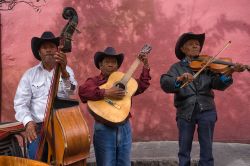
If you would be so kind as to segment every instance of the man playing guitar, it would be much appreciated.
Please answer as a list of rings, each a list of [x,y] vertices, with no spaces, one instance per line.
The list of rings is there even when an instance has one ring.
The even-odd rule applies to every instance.
[[[131,127],[128,119],[132,116],[129,113],[129,117],[122,123],[111,127],[107,125],[95,118],[94,131],[94,137],[93,141],[95,152],[97,166],[131,166],[130,156],[132,141]],[[122,63],[123,62],[124,54],[117,54],[114,48],[108,47],[102,52],[96,52],[94,58],[95,66],[101,71],[100,75],[93,77],[87,79],[84,84],[79,87],[79,95],[83,103],[85,103],[89,100],[97,101],[106,98],[120,100],[125,96],[125,90],[114,86],[109,89],[102,89],[98,86],[105,84],[108,80],[109,76],[114,72],[118,70]],[[151,78],[149,72],[150,71],[147,57],[143,54],[139,54],[138,59],[144,64],[140,78],[136,80],[138,84],[138,88],[134,95],[142,94],[150,85],[149,81]]]

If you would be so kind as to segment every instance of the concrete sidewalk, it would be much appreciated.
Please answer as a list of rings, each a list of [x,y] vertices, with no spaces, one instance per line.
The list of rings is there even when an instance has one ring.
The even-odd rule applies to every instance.
[[[178,160],[177,156],[178,150],[178,142],[174,141],[155,141],[151,142],[137,142],[133,143],[131,160],[133,166],[178,166]],[[213,147],[213,151],[215,162],[215,166],[250,166],[250,144],[228,143],[219,143],[215,142]],[[194,142],[192,152],[192,166],[196,166],[199,158],[199,144],[196,142]],[[93,147],[91,147],[91,152],[90,157],[88,160],[88,166],[95,166],[95,159]]]

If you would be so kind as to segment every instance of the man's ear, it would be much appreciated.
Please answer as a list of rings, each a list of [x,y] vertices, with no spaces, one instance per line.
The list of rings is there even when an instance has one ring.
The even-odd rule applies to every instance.
[[[101,69],[102,65],[102,61],[101,61],[97,64],[99,65],[99,69]]]
[[[184,49],[185,50],[183,46],[181,48],[180,46],[180,50],[184,53]]]

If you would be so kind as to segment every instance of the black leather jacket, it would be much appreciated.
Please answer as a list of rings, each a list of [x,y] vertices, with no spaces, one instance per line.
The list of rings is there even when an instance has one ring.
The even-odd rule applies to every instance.
[[[220,90],[222,91],[229,87],[233,82],[232,78],[225,83],[220,78],[221,75],[212,72],[208,70],[203,72],[191,83],[187,86],[183,88],[176,88],[175,84],[176,82],[176,78],[186,72],[194,74],[192,70],[189,67],[187,62],[181,61],[171,66],[170,70],[165,74],[162,75],[160,80],[161,88],[167,93],[174,93],[174,104],[177,110],[177,117],[183,118],[189,121],[191,120],[192,114],[194,110],[195,104],[198,104],[201,112],[214,109],[215,111],[214,93],[212,89]]]

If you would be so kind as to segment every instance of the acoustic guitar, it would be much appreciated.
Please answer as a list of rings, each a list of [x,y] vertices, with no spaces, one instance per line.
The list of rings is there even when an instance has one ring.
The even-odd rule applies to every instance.
[[[138,87],[137,81],[133,78],[132,77],[133,74],[136,69],[139,65],[141,61],[137,58],[135,60],[129,69],[125,74],[121,72],[113,72],[109,77],[108,82],[100,86],[100,89],[109,89],[115,86],[124,89],[126,92],[125,96],[120,100],[105,98],[103,100],[93,101],[91,100],[87,101],[88,109],[95,119],[102,122],[106,124],[106,125],[113,126],[120,124],[122,124],[127,118],[129,114],[131,106],[131,98],[136,91]],[[141,50],[139,54],[139,55],[144,54],[146,55],[149,54],[152,48],[151,46],[146,44]]]

